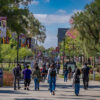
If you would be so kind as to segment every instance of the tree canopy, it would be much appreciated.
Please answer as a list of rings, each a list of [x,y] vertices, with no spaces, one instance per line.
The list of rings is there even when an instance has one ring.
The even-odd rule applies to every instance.
[[[41,35],[44,35],[44,37],[42,36],[41,39],[41,40],[43,43],[46,37],[45,32],[45,28],[34,16],[28,9],[28,4],[32,2],[30,1],[34,1],[32,0],[0,0],[0,16],[3,17],[1,16],[7,17],[7,26],[12,32],[16,32],[17,34],[21,34],[21,33],[29,35],[30,34],[32,36]],[[20,7],[21,4],[23,7]]]
[[[37,40],[41,42],[44,42],[46,37],[45,31],[46,31],[45,27],[39,22],[40,21],[33,16],[35,15],[31,13],[28,8],[28,4],[32,4],[30,3],[34,0],[0,0],[0,17],[7,17],[7,35],[8,35],[10,39],[10,43],[8,44],[2,44],[0,47],[0,52],[1,50],[0,56],[0,60],[5,60],[5,58],[8,62],[8,60],[13,61],[16,59],[17,55],[17,51],[16,49],[19,49],[19,54],[20,59],[24,58],[25,56],[32,55],[32,51],[31,51],[27,48],[20,48],[20,50],[16,44],[18,43],[17,39],[13,40],[11,36],[12,33],[16,33],[16,35],[25,34],[27,38],[28,37],[37,37],[38,35],[38,39]]]
[[[72,26],[78,30],[81,43],[83,44],[81,45],[84,50],[85,54],[89,56],[94,56],[98,54],[99,52],[100,54],[100,0],[93,0],[95,1],[90,4],[86,5],[85,10],[79,13],[79,12],[75,14],[72,17],[74,21],[72,25]]]

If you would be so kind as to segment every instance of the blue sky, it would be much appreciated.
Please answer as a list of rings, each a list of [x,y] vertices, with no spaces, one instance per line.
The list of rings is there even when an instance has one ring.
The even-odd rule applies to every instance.
[[[45,48],[54,47],[58,46],[57,45],[57,36],[58,28],[69,28],[70,26],[69,21],[71,17],[74,13],[79,11],[79,12],[83,10],[86,4],[90,3],[93,0],[34,0],[29,6],[30,11],[34,14],[34,15],[46,28],[46,33],[47,37],[44,44],[43,44]]]

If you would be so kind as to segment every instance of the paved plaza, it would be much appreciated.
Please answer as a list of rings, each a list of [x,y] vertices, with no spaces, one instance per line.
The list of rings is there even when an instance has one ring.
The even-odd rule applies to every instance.
[[[92,81],[90,81],[89,85],[90,83],[90,85],[88,90],[84,90],[82,85],[82,81],[81,84],[80,94],[79,96],[75,96],[74,91],[71,85],[72,83],[72,81],[68,81],[67,83],[63,82],[63,79],[60,78],[58,79],[57,80],[56,95],[54,96],[49,94],[51,93],[48,90],[48,86],[47,82],[46,82],[43,83],[43,81],[40,85],[40,91],[34,91],[34,89],[33,85],[34,85],[33,81],[31,82],[30,91],[24,90],[23,85],[24,84],[20,85],[23,87],[19,90],[14,91],[13,88],[14,87],[6,87],[0,88],[0,100],[100,100],[100,82]]]

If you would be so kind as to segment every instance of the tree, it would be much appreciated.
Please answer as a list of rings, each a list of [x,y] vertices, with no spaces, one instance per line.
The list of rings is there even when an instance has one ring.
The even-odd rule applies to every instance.
[[[22,33],[28,35],[26,36],[30,35],[28,33],[32,34],[32,36],[40,35],[41,39],[40,37],[39,41],[41,40],[43,43],[46,37],[45,33],[45,29],[43,25],[41,25],[39,21],[30,13],[27,6],[32,0],[0,0],[0,16],[6,16],[7,18],[7,26],[12,32],[16,32],[17,34],[17,62],[18,64],[19,45],[19,35]],[[20,7],[20,5],[23,5],[23,8]]]
[[[27,48],[20,48],[19,51],[19,57],[20,59],[24,59],[28,56],[33,56],[33,54],[31,50]]]
[[[100,28],[99,30],[100,24],[100,16],[99,18],[100,14],[100,0],[95,0],[94,2],[86,6],[84,11],[83,11],[79,13],[79,12],[77,13],[72,17],[74,21],[73,25],[75,29],[76,28],[79,32],[80,36],[80,40],[82,41],[82,45],[84,50],[85,55],[90,56],[95,56],[100,53]]]
[[[46,30],[44,26],[38,21],[38,18],[37,20],[31,12],[28,16],[29,17],[25,17],[28,22],[28,26],[27,31],[28,29],[28,34],[26,35],[33,37],[33,36],[37,38],[37,40],[43,43],[45,40],[46,36],[45,32]]]

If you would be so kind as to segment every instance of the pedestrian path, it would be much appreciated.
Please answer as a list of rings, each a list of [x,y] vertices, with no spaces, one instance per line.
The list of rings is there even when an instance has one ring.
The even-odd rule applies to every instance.
[[[72,81],[68,81],[67,83],[63,82],[63,79],[59,78],[58,80],[57,78],[56,94],[55,96],[51,95],[50,94],[48,90],[48,86],[47,82],[43,83],[41,83],[40,90],[41,91],[34,91],[33,80],[31,83],[30,89],[29,91],[25,90],[24,91],[23,84],[21,86],[23,87],[19,90],[14,91],[12,87],[8,87],[10,88],[6,87],[0,88],[0,100],[100,100],[100,82],[90,81],[90,86],[88,90],[84,90],[82,87],[82,85],[81,86],[80,94],[79,96],[75,96],[74,91],[71,84],[72,84]],[[81,83],[82,84],[82,81]]]

